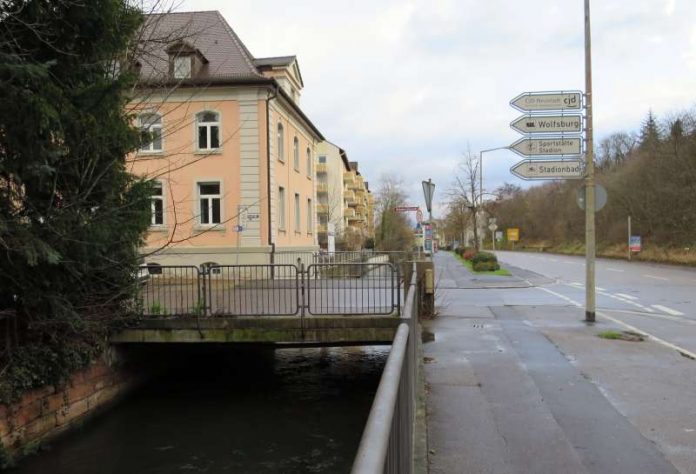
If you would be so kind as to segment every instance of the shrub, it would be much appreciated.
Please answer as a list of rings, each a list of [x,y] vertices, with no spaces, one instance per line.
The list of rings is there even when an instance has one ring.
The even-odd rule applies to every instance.
[[[489,252],[479,252],[472,256],[471,261],[475,264],[479,262],[490,262],[498,264],[497,263],[497,257],[493,254]]]
[[[495,271],[499,270],[501,268],[497,262],[487,261],[480,261],[478,262],[474,262],[472,266],[474,271],[478,272]]]
[[[468,261],[471,261],[476,254],[476,250],[474,249],[466,249],[466,251],[462,254],[462,258],[463,258]]]

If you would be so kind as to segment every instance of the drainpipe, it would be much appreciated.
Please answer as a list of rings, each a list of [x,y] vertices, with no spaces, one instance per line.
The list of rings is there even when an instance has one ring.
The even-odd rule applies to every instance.
[[[267,220],[268,228],[268,243],[271,247],[270,263],[274,265],[275,247],[272,237],[272,194],[270,174],[271,174],[271,135],[270,112],[270,101],[276,98],[278,94],[278,86],[277,84],[273,86],[272,93],[266,98],[266,113],[267,135],[267,210],[268,216]]]

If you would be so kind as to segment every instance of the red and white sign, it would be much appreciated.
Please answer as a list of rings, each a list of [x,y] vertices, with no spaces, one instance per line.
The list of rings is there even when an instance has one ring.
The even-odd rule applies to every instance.
[[[395,212],[408,212],[419,211],[419,207],[417,206],[399,206],[394,208]]]

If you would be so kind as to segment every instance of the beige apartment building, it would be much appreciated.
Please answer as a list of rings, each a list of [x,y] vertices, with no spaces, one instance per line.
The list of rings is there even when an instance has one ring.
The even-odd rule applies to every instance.
[[[346,225],[345,238],[348,243],[359,242],[359,246],[363,246],[366,240],[374,237],[374,200],[367,181],[365,181],[358,168],[358,162],[353,161],[349,163],[349,169],[343,173],[344,187],[344,196],[345,208],[344,212]]]
[[[337,241],[341,242],[345,228],[344,215],[345,204],[344,199],[344,188],[343,173],[350,170],[348,159],[344,150],[330,142],[324,141],[318,145],[317,152],[316,177],[318,237],[319,245],[323,248],[327,248],[329,230],[332,229]]]
[[[339,247],[348,250],[354,250],[363,248],[368,238],[374,237],[374,198],[369,189],[369,185],[358,170],[358,162],[350,162],[345,151],[331,142],[326,141],[319,144],[317,151],[318,156],[316,185],[317,191],[317,212],[319,243],[322,248],[327,248],[328,236],[332,229],[336,238],[336,242]]]
[[[325,139],[298,105],[304,85],[296,57],[255,58],[218,11],[147,15],[143,33],[145,50],[135,65],[140,76],[140,86],[130,107],[148,141],[129,161],[133,172],[155,180],[156,185],[152,201],[152,221],[143,251],[146,263],[200,265],[206,263],[229,264],[269,261],[270,252],[318,249],[315,165],[317,148]]]

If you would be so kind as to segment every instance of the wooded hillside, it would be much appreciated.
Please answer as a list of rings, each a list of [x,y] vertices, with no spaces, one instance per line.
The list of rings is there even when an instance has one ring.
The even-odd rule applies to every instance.
[[[627,217],[631,215],[633,235],[641,235],[645,245],[665,247],[693,247],[696,243],[696,111],[691,111],[660,121],[650,112],[637,133],[618,132],[601,141],[595,151],[597,166],[597,181],[606,188],[608,195],[607,206],[597,213],[597,243],[605,245],[626,243],[627,237]],[[584,241],[584,214],[576,204],[576,190],[582,185],[581,181],[571,180],[547,183],[524,190],[517,185],[507,184],[496,191],[497,199],[488,205],[488,212],[497,219],[499,228],[519,227],[522,241],[544,241],[552,245]]]

